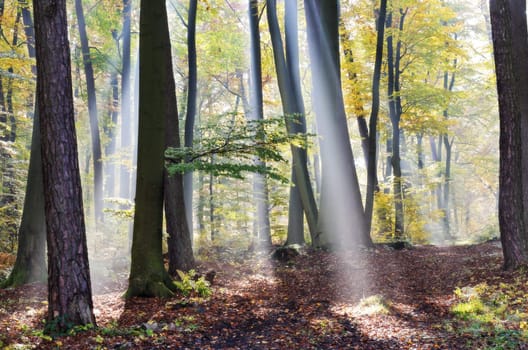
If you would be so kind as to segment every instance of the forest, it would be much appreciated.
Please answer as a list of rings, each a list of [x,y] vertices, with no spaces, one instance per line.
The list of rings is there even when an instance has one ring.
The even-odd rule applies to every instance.
[[[528,173],[528,89],[528,34],[526,1],[516,0],[83,0],[0,0],[0,349],[528,349]]]

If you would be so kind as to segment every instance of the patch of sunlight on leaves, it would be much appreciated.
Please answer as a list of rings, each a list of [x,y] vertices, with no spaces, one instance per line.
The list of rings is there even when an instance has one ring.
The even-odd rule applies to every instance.
[[[374,295],[367,297],[362,298],[356,307],[354,307],[353,311],[355,315],[361,315],[361,316],[365,315],[388,314],[389,312],[389,305],[383,296],[378,294],[379,295]]]
[[[454,294],[458,301],[451,309],[456,319],[461,324],[457,328],[463,333],[471,335],[477,339],[485,336],[487,345],[486,349],[518,349],[520,345],[528,343],[528,310],[525,301],[528,297],[523,284],[525,279],[521,276],[517,278],[511,283],[500,283],[489,285],[485,283],[455,289]]]

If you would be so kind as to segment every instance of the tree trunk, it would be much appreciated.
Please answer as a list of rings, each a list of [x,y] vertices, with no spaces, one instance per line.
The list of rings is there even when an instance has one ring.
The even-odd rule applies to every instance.
[[[44,281],[46,280],[46,262],[45,258],[46,250],[46,224],[44,208],[44,198],[40,134],[40,126],[38,112],[38,108],[35,111],[31,145],[31,153],[23,212],[20,226],[18,234],[18,244],[17,257],[13,268],[9,277],[1,287],[15,287],[29,283]]]
[[[367,186],[365,206],[365,214],[366,218],[367,232],[371,233],[374,201],[374,193],[379,191],[377,175],[377,126],[380,103],[380,90],[381,70],[383,54],[383,48],[385,24],[387,4],[387,0],[381,0],[380,3],[379,17],[377,19],[377,40],[375,62],[372,84],[372,103],[371,112],[369,120],[368,145],[367,166]]]
[[[47,276],[45,255],[46,251],[46,226],[44,208],[44,203],[40,131],[40,125],[38,113],[38,109],[35,109],[31,144],[30,159],[22,217],[18,233],[18,247],[16,260],[10,275],[2,287],[14,287],[37,281],[45,281]],[[22,9],[28,54],[30,58],[36,58],[33,20],[26,1],[20,0],[19,5]],[[32,72],[36,78],[36,66],[32,65]]]
[[[169,274],[176,276],[178,270],[187,271],[193,268],[195,264],[193,254],[191,236],[187,220],[185,203],[184,198],[183,175],[178,172],[170,176],[165,168],[164,183],[164,193],[166,225],[168,236],[167,240],[169,260]],[[177,105],[176,90],[173,71],[170,45],[166,45],[165,58],[165,85],[166,101],[165,105],[166,129],[165,135],[166,139],[166,148],[180,148],[181,146]],[[167,28],[167,38],[169,36]]]
[[[305,6],[307,25],[309,50],[312,68],[312,89],[313,102],[320,139],[322,174],[321,199],[319,223],[319,232],[323,234],[321,244],[336,247],[343,247],[373,244],[367,228],[355,165],[348,130],[341,87],[340,71],[338,23],[338,1],[325,1],[305,0]]]
[[[387,37],[387,55],[389,112],[392,128],[392,147],[391,162],[393,173],[393,189],[395,216],[394,239],[398,241],[403,240],[405,236],[404,227],[403,182],[401,167],[400,144],[400,138],[401,100],[398,94],[400,89],[399,83],[400,69],[399,64],[400,60],[401,42],[399,39],[396,45],[396,52],[394,52],[393,35],[389,34]],[[400,32],[402,31],[405,17],[405,12],[400,10],[399,26],[398,27]],[[393,14],[392,12],[387,15],[387,27],[391,29],[392,25]]]
[[[189,71],[187,95],[187,103],[185,123],[184,146],[189,148],[193,147],[197,102],[197,76],[196,29],[197,0],[190,0],[188,15],[187,31],[188,67]],[[184,193],[185,201],[186,217],[192,242],[193,230],[193,171],[187,171],[184,175]]]
[[[169,91],[169,80],[174,78],[167,75],[167,67],[172,64],[170,53],[170,44],[166,9],[164,0],[141,0],[140,20],[140,45],[139,52],[140,73],[138,146],[137,167],[136,200],[129,285],[126,295],[128,298],[136,296],[147,297],[171,297],[175,288],[170,277],[163,264],[162,253],[163,203],[164,197],[164,153],[166,146],[166,113],[170,102],[168,97],[175,91]]]
[[[89,46],[83,9],[81,0],[75,0],[75,10],[77,15],[82,54],[86,81],[88,100],[88,108],[91,134],[92,154],[92,158],[94,173],[94,209],[96,226],[104,221],[103,208],[103,169],[102,156],[97,107],[94,72],[90,54],[90,50]]]
[[[262,80],[261,55],[259,21],[259,11],[258,0],[249,0],[249,12],[251,56],[250,83],[250,96],[249,119],[259,121],[264,120],[263,103]],[[256,232],[260,244],[271,245],[271,236],[269,212],[269,197],[267,180],[264,174],[255,173],[253,176],[253,194],[256,205]],[[257,157],[255,159],[255,165],[265,166],[264,162]],[[301,209],[301,220],[303,215]]]
[[[500,118],[500,156],[499,193],[499,221],[504,259],[504,268],[508,270],[525,266],[528,262],[528,249],[526,229],[524,220],[523,181],[522,166],[521,127],[522,110],[519,101],[519,94],[516,77],[520,73],[516,71],[515,56],[519,53],[514,45],[514,33],[512,29],[512,10],[507,1],[490,0],[490,10],[494,51]],[[518,11],[517,7],[513,11]]]
[[[127,158],[134,158],[134,154],[130,155],[132,142],[132,112],[131,85],[130,81],[131,73],[131,4],[132,0],[123,0],[123,25],[121,37],[122,37],[122,65],[121,88],[121,147],[123,154],[128,155]],[[132,199],[131,190],[131,173],[128,165],[121,165],[119,179],[120,197],[123,199]]]
[[[105,153],[106,157],[110,158],[105,164],[106,179],[105,180],[105,193],[107,197],[111,198],[115,196],[116,182],[116,162],[112,157],[116,154],[117,138],[116,127],[118,122],[119,92],[118,73],[112,71],[110,81],[111,89],[112,93],[110,98],[109,109],[110,124],[106,131],[109,140],[107,145],[105,148]]]
[[[512,21],[511,20],[512,32],[512,43],[515,53],[513,60],[516,81],[515,82],[519,97],[520,110],[521,116],[521,135],[522,157],[523,199],[523,207],[528,209],[528,81],[528,66],[525,57],[528,57],[528,33],[526,11],[526,1],[514,0],[508,0],[511,11]],[[525,225],[528,225],[528,210],[524,210],[524,219]],[[528,236],[528,226],[525,229]]]
[[[41,129],[43,177],[47,234],[48,258],[48,331],[65,330],[74,325],[95,324],[93,310],[81,186],[79,173],[72,90],[70,52],[67,31],[66,1],[62,0],[42,0],[34,2],[34,12],[37,49],[37,92]]]
[[[272,41],[275,64],[282,103],[283,111],[285,115],[288,133],[292,134],[300,134],[305,133],[305,125],[302,121],[304,118],[304,107],[301,101],[298,100],[299,96],[299,90],[297,86],[292,80],[296,78],[288,65],[287,61],[288,57],[284,55],[283,43],[279,27],[276,11],[276,0],[267,0],[267,12],[269,28]],[[293,162],[294,180],[298,190],[309,227],[312,243],[317,246],[319,240],[317,229],[318,211],[308,171],[307,164],[308,160],[306,150],[293,145],[291,147]]]

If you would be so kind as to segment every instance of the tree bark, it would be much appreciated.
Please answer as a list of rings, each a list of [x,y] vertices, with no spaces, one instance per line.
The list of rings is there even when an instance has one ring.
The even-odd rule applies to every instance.
[[[490,13],[492,29],[500,118],[500,161],[499,184],[499,221],[504,259],[504,268],[508,270],[515,269],[528,264],[528,242],[524,218],[522,159],[521,135],[522,115],[516,81],[517,72],[514,57],[518,54],[514,45],[514,36],[512,28],[512,11],[518,11],[517,7],[511,10],[508,1],[490,0]]]
[[[177,275],[177,270],[188,271],[194,267],[194,261],[190,230],[188,226],[184,196],[183,175],[178,172],[170,176],[165,168],[164,183],[164,196],[166,225],[168,236],[167,242],[169,257],[169,274],[174,276]],[[165,89],[166,97],[165,111],[166,123],[166,148],[181,148],[176,92],[172,63],[172,56],[169,41],[169,45],[165,45],[165,55],[164,59],[166,76],[164,82],[166,85]],[[167,40],[169,40],[168,36],[168,26],[167,29]]]
[[[136,195],[130,275],[126,297],[171,297],[175,288],[170,277],[163,264],[162,253],[163,203],[164,197],[164,154],[166,146],[166,114],[171,102],[169,96],[175,92],[169,90],[172,77],[167,75],[168,66],[172,64],[170,53],[170,44],[166,9],[164,0],[142,0],[140,14],[140,43],[139,56],[140,68],[139,115]]]
[[[48,258],[48,330],[65,330],[74,325],[95,324],[93,310],[81,186],[79,173],[72,90],[70,54],[67,27],[66,2],[62,0],[41,0],[34,2],[37,68],[37,95],[41,125],[43,177],[47,234]]]

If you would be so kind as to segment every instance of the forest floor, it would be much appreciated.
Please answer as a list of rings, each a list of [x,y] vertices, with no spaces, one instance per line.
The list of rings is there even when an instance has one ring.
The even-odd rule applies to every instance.
[[[307,250],[285,262],[270,259],[268,254],[219,250],[201,262],[197,270],[201,274],[214,270],[216,274],[212,286],[212,295],[207,298],[178,296],[170,299],[134,299],[126,301],[121,297],[126,287],[126,273],[107,275],[108,286],[94,281],[94,303],[98,329],[78,328],[72,334],[51,339],[42,332],[46,308],[46,286],[32,285],[14,289],[0,290],[0,348],[13,349],[256,349],[528,349],[528,279],[526,271],[506,272],[501,270],[502,258],[499,242],[489,242],[478,245],[445,247],[422,246],[398,251],[382,246],[367,251],[340,253]]]

